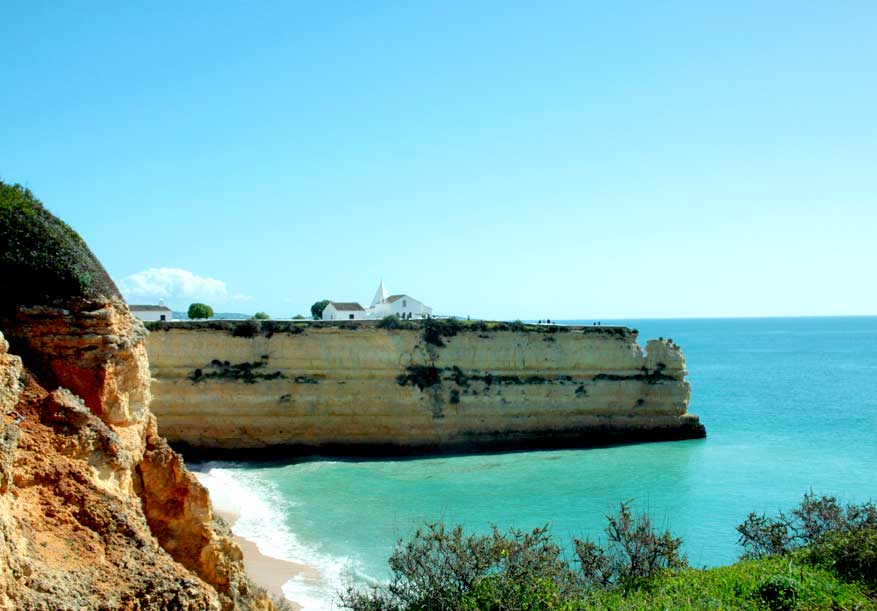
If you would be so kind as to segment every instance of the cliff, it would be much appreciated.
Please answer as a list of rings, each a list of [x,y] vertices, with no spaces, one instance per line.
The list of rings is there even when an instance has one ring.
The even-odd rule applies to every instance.
[[[0,609],[41,610],[216,610],[273,609],[271,601],[248,581],[228,527],[214,516],[207,493],[158,434],[150,407],[150,379],[143,325],[132,317],[102,267],[74,231],[48,213],[26,189],[0,184],[0,320]],[[38,290],[8,283],[11,277],[42,282]]]
[[[503,324],[430,321],[400,329],[383,329],[373,324],[251,322],[154,324],[147,342],[153,377],[153,406],[163,436],[192,449],[268,448],[283,445],[290,452],[355,453],[445,451],[600,445],[614,442],[704,437],[705,433],[696,416],[687,413],[690,391],[681,349],[669,340],[650,340],[643,355],[635,332],[624,328],[511,327]]]

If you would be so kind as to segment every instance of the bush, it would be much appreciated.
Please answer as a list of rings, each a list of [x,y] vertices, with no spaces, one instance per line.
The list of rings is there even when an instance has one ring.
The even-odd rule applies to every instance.
[[[376,325],[378,328],[394,330],[395,329],[415,329],[415,324],[408,321],[404,321],[394,314],[383,317]]]
[[[859,505],[852,503],[843,508],[834,497],[827,496],[819,497],[812,492],[805,495],[800,505],[788,515],[782,512],[773,517],[751,513],[743,523],[736,528],[740,535],[738,542],[744,547],[744,558],[756,558],[772,555],[785,555],[809,545],[818,545],[843,534],[865,529],[877,529],[877,506],[870,502]]]
[[[253,315],[253,319],[258,320],[268,320],[271,318],[270,317],[267,313],[259,311],[261,312],[257,312]]]
[[[386,587],[363,592],[350,588],[341,597],[342,606],[355,611],[399,609],[410,610],[442,609],[468,611],[511,609],[555,609],[560,601],[575,597],[579,591],[579,579],[562,557],[560,548],[550,539],[547,527],[527,532],[513,529],[504,534],[494,527],[490,535],[465,535],[460,525],[450,530],[440,524],[431,524],[424,530],[418,530],[411,541],[403,545],[401,541],[389,561],[393,577]]]
[[[306,317],[300,314],[298,314],[292,317],[293,320],[304,320],[305,318]]]
[[[42,203],[26,188],[18,184],[10,185],[0,181],[0,310],[17,305],[32,305],[62,302],[74,297],[95,298],[119,297],[119,291],[103,267],[80,236],[70,227],[43,207]]]
[[[757,589],[757,594],[761,601],[772,611],[790,611],[795,608],[798,598],[798,584],[794,579],[787,575],[773,575],[761,583]]]
[[[833,571],[845,580],[861,583],[873,590],[877,590],[877,528],[867,526],[848,531],[829,534],[819,542],[808,547],[801,554],[802,560],[814,565],[820,566]]]
[[[189,319],[204,319],[211,318],[214,314],[212,307],[206,304],[200,303],[193,303],[189,306],[187,314]]]
[[[550,537],[548,527],[537,528],[529,532],[513,529],[503,534],[494,526],[489,535],[465,535],[461,526],[450,529],[440,524],[431,524],[425,529],[419,529],[408,543],[399,542],[389,561],[392,577],[388,585],[363,591],[351,587],[341,595],[342,605],[354,611],[386,610],[419,611],[442,609],[465,611],[497,611],[512,610],[553,611],[581,609],[592,588],[604,589],[618,586],[631,589],[641,586],[666,569],[675,569],[687,566],[686,560],[679,552],[681,541],[668,533],[655,533],[647,516],[633,517],[627,504],[622,504],[618,516],[608,516],[607,538],[609,543],[606,550],[591,542],[574,541],[580,565],[576,567],[566,559],[560,548]]]
[[[607,541],[605,548],[589,540],[574,540],[576,553],[579,559],[583,576],[588,585],[599,587],[620,587],[625,591],[644,585],[662,571],[668,569],[680,569],[688,566],[686,557],[681,553],[682,539],[673,537],[669,531],[658,533],[653,529],[650,519],[645,513],[634,518],[627,503],[621,503],[618,515],[607,516],[608,524],[605,530]]]
[[[443,347],[446,345],[442,338],[454,336],[463,329],[463,325],[459,320],[451,318],[445,320],[429,319],[423,320],[423,338],[426,343],[439,347]]]

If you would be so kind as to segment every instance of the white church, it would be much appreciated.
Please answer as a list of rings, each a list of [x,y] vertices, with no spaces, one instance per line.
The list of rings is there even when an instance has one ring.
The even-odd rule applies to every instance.
[[[402,319],[421,319],[430,317],[433,309],[406,294],[389,295],[381,281],[369,308],[363,308],[358,302],[338,302],[330,301],[323,311],[322,320],[357,320],[380,319],[390,315],[395,315]]]

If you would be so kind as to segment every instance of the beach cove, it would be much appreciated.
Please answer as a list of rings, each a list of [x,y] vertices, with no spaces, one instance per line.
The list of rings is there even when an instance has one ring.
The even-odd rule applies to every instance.
[[[734,527],[751,511],[771,512],[793,506],[809,488],[850,501],[871,499],[877,486],[877,451],[872,436],[877,416],[877,317],[841,318],[658,320],[618,321],[639,328],[643,337],[671,337],[685,350],[692,387],[691,411],[698,414],[710,431],[708,439],[602,448],[363,462],[323,459],[287,463],[204,463],[199,468],[216,506],[224,511],[235,497],[240,516],[233,530],[256,544],[263,554],[309,566],[316,572],[301,573],[283,585],[285,596],[308,609],[332,609],[334,592],[348,580],[373,580],[387,576],[386,561],[397,539],[406,538],[418,527],[439,519],[481,531],[490,526],[529,528],[550,523],[558,541],[588,534],[598,536],[605,523],[603,516],[628,499],[682,537],[693,566],[728,564],[739,556]]]

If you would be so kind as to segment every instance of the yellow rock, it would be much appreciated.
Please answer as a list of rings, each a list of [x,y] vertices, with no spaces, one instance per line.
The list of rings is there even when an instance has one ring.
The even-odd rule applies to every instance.
[[[680,348],[668,340],[650,340],[644,356],[633,331],[621,328],[571,328],[557,332],[465,330],[441,339],[442,347],[426,341],[421,330],[384,330],[368,324],[277,328],[263,325],[252,337],[235,337],[232,326],[186,324],[155,326],[146,343],[153,377],[151,410],[157,415],[160,432],[171,441],[206,449],[258,448],[277,446],[345,452],[461,450],[591,445],[621,441],[702,437],[705,433],[696,416],[687,413],[690,391]]]

